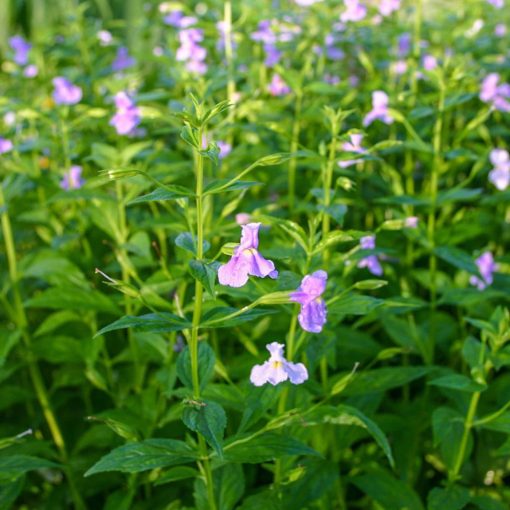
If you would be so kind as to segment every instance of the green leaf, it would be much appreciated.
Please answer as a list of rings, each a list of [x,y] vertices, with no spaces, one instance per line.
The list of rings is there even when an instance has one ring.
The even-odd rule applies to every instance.
[[[222,179],[220,180],[215,180],[207,184],[204,189],[204,195],[223,193],[231,191],[235,191],[240,190],[247,189],[251,187],[263,185],[263,182],[253,181],[238,181],[230,183],[231,179]]]
[[[29,471],[41,469],[58,467],[59,465],[48,460],[28,455],[18,454],[20,455],[0,455],[0,482],[7,481],[12,481],[14,480],[23,474]]]
[[[438,206],[456,202],[465,201],[469,202],[474,200],[482,195],[483,189],[481,188],[471,189],[458,187],[460,188],[454,188],[444,191],[439,192],[438,195],[436,204]]]
[[[471,504],[476,505],[479,510],[508,510],[508,506],[503,502],[499,500],[494,499],[488,496],[475,496],[471,498]],[[443,510],[447,510],[443,506]]]
[[[202,140],[198,139],[200,138],[199,134],[199,130],[193,127],[189,126],[184,126],[181,131],[180,134],[181,139],[185,141],[189,145],[198,151],[202,150]]]
[[[410,485],[394,477],[386,471],[379,469],[374,469],[365,474],[355,477],[351,480],[354,485],[382,506],[383,510],[425,510],[418,496]]]
[[[479,274],[478,269],[476,265],[471,256],[462,250],[455,247],[445,246],[440,246],[434,250],[437,256],[444,260],[455,267],[469,272],[470,273],[477,275]]]
[[[240,314],[235,317],[223,320],[222,318],[233,314],[239,311],[237,309],[229,307],[217,307],[210,310],[204,314],[202,324],[201,322],[201,327],[208,328],[217,328],[234,327],[249,321],[257,320],[265,316],[277,313],[277,310],[266,308],[261,308],[248,310]]]
[[[189,267],[191,275],[202,284],[202,285],[213,299],[215,298],[215,285],[216,275],[217,271],[211,265],[199,260],[191,260],[189,263]]]
[[[384,304],[384,300],[375,298],[370,296],[366,296],[355,294],[346,294],[346,295],[335,301],[332,305],[328,306],[328,313],[332,315],[365,315]]]
[[[37,308],[64,309],[75,309],[90,310],[100,312],[108,312],[119,315],[120,311],[116,304],[111,301],[107,296],[93,289],[85,289],[77,287],[66,286],[64,287],[53,287],[39,293],[34,297],[28,300],[25,304],[26,307]]]
[[[344,389],[343,393],[345,396],[366,395],[366,394],[382,392],[395,388],[400,387],[429,373],[434,368],[421,366],[411,366],[407,367],[387,367],[364,371],[357,373],[350,384]]]
[[[369,280],[364,280],[356,282],[354,286],[354,288],[361,290],[374,290],[382,287],[387,285],[388,283],[387,281],[383,280],[371,279],[367,279]]]
[[[461,439],[464,431],[464,417],[457,411],[451,408],[445,407],[440,407],[433,412],[432,419],[434,444],[439,447],[443,460],[450,470],[454,468],[460,446]],[[469,455],[472,445],[472,436],[470,435],[467,450],[466,448],[465,456]]]
[[[251,463],[255,464],[274,460],[288,455],[299,456],[303,455],[310,456],[321,456],[317,451],[311,448],[294,438],[286,434],[285,435],[272,432],[267,432],[247,440],[242,437],[240,439],[236,439],[225,445],[224,454],[225,460],[230,462]]]
[[[193,235],[188,232],[184,232],[186,233],[181,233],[176,237],[175,241],[175,245],[191,253],[196,256],[197,254],[197,248],[196,241]],[[204,239],[203,244],[203,253],[206,253],[210,247],[210,243]]]
[[[193,196],[193,193],[185,187],[173,185],[167,185],[165,189],[159,188],[147,194],[138,197],[130,201],[127,205],[132,205],[142,203],[152,202],[157,201],[162,201],[173,200],[181,198],[188,198]]]
[[[133,473],[175,465],[187,463],[196,460],[197,455],[193,449],[182,441],[170,439],[148,439],[141,442],[127,444],[113,450],[103,457],[86,472],[84,476],[110,471],[118,471],[122,472]]]
[[[185,479],[199,477],[201,473],[196,469],[186,466],[178,466],[180,467],[175,467],[168,470],[163,473],[155,480],[154,485],[157,486]]]
[[[198,345],[198,373],[201,391],[203,390],[210,380],[214,372],[214,368],[216,361],[215,355],[213,350],[206,342],[202,341]],[[189,347],[187,345],[179,355],[176,362],[177,375],[179,379],[188,389],[193,390],[193,382]]]
[[[224,431],[227,423],[227,419],[224,409],[218,404],[209,400],[204,400],[197,404],[192,404],[185,408],[182,417],[184,424],[193,431],[201,434],[218,455],[221,459],[223,456],[222,443]]]
[[[477,383],[465,376],[460,374],[451,374],[431,380],[427,384],[460,391],[465,392],[471,393],[484,391],[486,388],[486,386]]]
[[[227,464],[213,471],[213,483],[216,488],[215,492],[216,508],[223,510],[232,510],[243,495],[245,486],[244,474],[241,466],[234,464]],[[207,488],[204,479],[200,477],[195,480],[194,489],[194,493],[197,510],[210,510],[210,507]]]
[[[436,487],[429,492],[427,498],[427,510],[461,510],[469,502],[470,498],[469,492],[466,488],[456,485],[443,488]]]
[[[378,425],[359,410],[353,407],[345,405],[340,405],[336,407],[332,406],[328,406],[320,408],[310,416],[305,419],[307,422],[329,424],[344,426],[356,426],[364,429],[371,435],[386,456],[391,466],[395,466],[391,448],[385,435]]]
[[[161,312],[157,313],[153,313],[140,316],[125,316],[103,328],[96,333],[94,338],[107,332],[121,329],[132,328],[137,331],[161,333],[165,332],[178,331],[191,328],[191,324],[187,319],[180,317],[168,312]]]

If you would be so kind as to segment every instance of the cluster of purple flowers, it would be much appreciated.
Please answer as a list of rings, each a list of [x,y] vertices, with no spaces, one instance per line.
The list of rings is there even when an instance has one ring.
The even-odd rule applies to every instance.
[[[110,121],[110,125],[114,126],[118,134],[123,135],[128,135],[133,134],[133,132],[140,122],[141,118],[139,110],[132,99],[128,95],[126,92],[122,91],[115,95],[114,101],[116,108],[116,112]]]
[[[340,19],[343,22],[357,22],[362,20],[366,17],[367,13],[367,9],[365,5],[358,0],[344,0],[346,10],[341,14]]]
[[[277,37],[272,28],[272,20],[263,20],[258,24],[258,29],[254,32],[250,36],[253,41],[263,43],[263,46],[265,54],[265,65],[268,67],[272,67],[280,61],[282,54],[276,47]]]
[[[506,83],[500,83],[500,77],[498,73],[489,73],[482,82],[479,96],[482,101],[487,103],[491,103],[495,109],[504,112],[510,112],[510,84]]]
[[[260,223],[249,223],[242,225],[242,234],[240,244],[235,250],[229,262],[220,266],[218,270],[218,279],[220,284],[235,287],[241,287],[247,283],[249,276],[277,278],[278,273],[273,262],[263,257],[258,251]],[[319,270],[303,278],[300,285],[296,291],[289,293],[289,300],[301,305],[298,319],[303,330],[314,333],[321,332],[326,321],[327,315],[326,305],[322,297],[326,287],[327,275],[325,271]],[[288,379],[295,384],[303,383],[309,376],[304,365],[289,363],[283,356],[283,345],[275,342],[266,346],[271,354],[270,360],[262,365],[256,365],[251,372],[251,382],[258,386],[268,382],[274,385]]]
[[[9,38],[9,44],[14,53],[13,59],[15,63],[22,67],[24,67],[23,71],[23,75],[28,78],[32,78],[38,75],[38,70],[37,66],[33,64],[29,64],[29,55],[32,45],[21,36],[17,35]]]
[[[53,98],[56,104],[63,105],[72,105],[76,104],[81,101],[82,97],[82,90],[79,86],[75,85],[67,79],[63,77],[57,77],[52,80],[53,86],[54,84]]]
[[[490,154],[490,160],[494,167],[489,174],[489,181],[499,190],[504,190],[510,185],[510,160],[509,153],[503,149],[493,149]]]
[[[186,63],[186,69],[192,73],[203,74],[207,73],[207,65],[205,61],[207,54],[207,50],[198,43],[203,42],[204,34],[203,29],[195,28],[187,28],[180,30],[179,35],[180,46],[177,51],[176,56],[177,60]]]

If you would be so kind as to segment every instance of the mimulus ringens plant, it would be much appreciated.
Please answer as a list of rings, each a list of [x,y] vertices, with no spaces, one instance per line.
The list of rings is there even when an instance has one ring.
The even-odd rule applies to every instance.
[[[284,345],[276,342],[265,345],[271,355],[268,361],[260,365],[256,365],[251,369],[250,380],[255,386],[261,386],[268,382],[274,386],[289,379],[292,384],[300,384],[308,379],[308,372],[303,363],[293,363],[286,360],[283,355]]]
[[[321,332],[327,317],[327,310],[325,302],[321,297],[325,289],[328,276],[325,271],[320,270],[304,277],[299,288],[294,292],[289,295],[290,300],[301,304],[301,309],[298,318],[300,324],[303,330],[313,333],[317,333]]]

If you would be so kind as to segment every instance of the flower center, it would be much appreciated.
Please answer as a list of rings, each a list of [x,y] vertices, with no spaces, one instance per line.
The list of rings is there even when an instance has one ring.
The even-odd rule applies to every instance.
[[[282,367],[283,363],[280,361],[273,361],[272,365],[273,369],[277,369]]]

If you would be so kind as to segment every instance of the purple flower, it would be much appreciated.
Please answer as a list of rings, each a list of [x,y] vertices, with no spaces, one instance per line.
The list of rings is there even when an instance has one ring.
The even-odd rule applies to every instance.
[[[501,9],[504,5],[504,0],[487,0],[488,3],[492,5],[498,9]]]
[[[111,33],[109,31],[105,30],[99,30],[96,35],[99,41],[101,46],[109,46],[112,42],[113,38]]]
[[[360,0],[344,0],[344,4],[347,10],[341,14],[340,19],[343,22],[353,21],[354,22],[360,21],[365,18],[367,11],[366,6],[358,1]]]
[[[361,153],[365,153],[367,151],[361,145],[363,138],[363,134],[350,134],[350,142],[344,142],[341,149],[347,152]],[[351,160],[339,161],[338,164],[341,168],[345,168],[358,163],[362,161],[361,159]]]
[[[134,58],[129,55],[127,47],[122,46],[118,48],[116,57],[112,64],[112,70],[115,72],[119,72],[123,70],[133,66],[136,62]]]
[[[292,384],[300,384],[308,379],[308,373],[306,367],[301,363],[293,363],[286,360],[283,355],[284,345],[276,342],[265,345],[271,355],[268,361],[260,365],[256,365],[251,369],[250,380],[255,386],[261,386],[268,382],[274,386],[289,379]]]
[[[387,94],[382,91],[374,91],[372,94],[372,110],[364,117],[363,122],[363,126],[369,126],[373,121],[378,119],[387,124],[393,123],[393,119],[389,113],[388,108],[389,99]]]
[[[117,110],[115,114],[110,121],[110,125],[114,126],[119,135],[126,135],[131,134],[141,121],[141,118],[139,110],[132,99],[128,96],[126,92],[123,91],[116,94],[114,99]]]
[[[77,165],[73,165],[66,174],[65,174],[60,182],[60,187],[65,190],[76,189],[82,187],[85,181],[81,176],[82,172],[82,167]]]
[[[481,278],[477,276],[473,275],[470,278],[470,283],[478,288],[478,290],[484,290],[487,286],[492,284],[493,280],[493,274],[497,269],[497,265],[494,261],[493,254],[489,251],[482,253],[482,255],[475,260],[475,262],[478,268]]]
[[[18,65],[23,66],[27,64],[29,56],[29,52],[32,47],[32,45],[25,40],[21,35],[17,35],[9,38],[9,44],[14,52],[14,60]]]
[[[411,217],[406,217],[405,220],[404,224],[406,228],[417,228],[418,226],[419,218],[416,216],[409,216]]]
[[[507,28],[505,24],[501,23],[500,23],[495,26],[494,33],[497,37],[504,37],[507,33]]]
[[[0,137],[0,154],[3,154],[9,152],[13,149],[13,144],[11,140],[6,139],[2,137]]]
[[[273,262],[264,258],[258,251],[258,234],[261,223],[250,223],[242,226],[242,234],[239,246],[235,249],[234,253],[229,262],[221,266],[218,271],[218,279],[220,284],[235,287],[241,287],[247,283],[249,275],[260,277],[264,277],[277,278],[278,273]]]
[[[249,36],[254,41],[258,42],[262,42],[266,44],[274,44],[276,41],[276,37],[271,27],[271,20],[261,20],[258,25],[258,29]]]
[[[219,158],[222,159],[226,157],[232,150],[232,145],[227,142],[222,141],[218,141],[217,144],[218,147],[220,152],[219,153]]]
[[[434,69],[438,67],[437,59],[432,55],[427,54],[423,57],[423,61],[422,61],[424,69],[428,71],[432,71]]]
[[[235,215],[235,220],[238,225],[245,225],[251,222],[251,215],[247,213],[239,213]]]
[[[401,75],[405,73],[408,69],[408,65],[406,61],[401,59],[392,63],[392,68],[393,72],[397,75]]]
[[[301,309],[298,318],[300,324],[303,330],[313,333],[318,333],[322,331],[323,326],[326,322],[327,312],[326,305],[324,301],[321,297],[325,290],[328,276],[325,271],[319,270],[303,278],[300,286],[296,291],[289,294],[290,300],[301,304]]]
[[[208,53],[205,48],[201,47],[199,43],[204,39],[203,29],[191,28],[180,30],[179,34],[180,46],[176,53],[176,59],[179,61],[186,62],[186,69],[192,73],[203,74],[207,71],[207,66],[204,62]]]
[[[402,57],[407,56],[411,48],[411,43],[412,41],[411,34],[407,32],[406,32],[402,34],[401,34],[398,39],[398,44],[397,53],[399,57]]]
[[[174,10],[163,18],[164,23],[168,25],[172,26],[176,28],[187,28],[197,23],[197,18],[190,16],[184,16],[183,12],[179,10]]]
[[[78,86],[75,85],[65,78],[63,77],[57,77],[52,80],[54,87],[53,98],[57,104],[64,105],[72,105],[78,103],[82,98],[82,89]]]
[[[499,84],[500,78],[499,73],[490,73],[482,82],[479,98],[484,102],[491,103],[495,109],[505,112],[510,112],[510,93],[510,84],[506,83]]]
[[[381,1],[379,5],[379,13],[383,16],[388,16],[392,14],[394,12],[399,10],[400,8],[400,0],[381,0]]]
[[[275,73],[273,76],[268,88],[269,93],[274,96],[282,96],[290,93],[291,89],[279,75]]]
[[[27,66],[26,67],[23,71],[23,75],[28,78],[33,78],[37,76],[38,74],[38,69],[36,65],[31,64]]]
[[[305,7],[310,6],[318,2],[323,1],[321,0],[294,0],[294,1],[297,5]]]
[[[376,255],[370,255],[358,261],[358,268],[367,268],[373,275],[380,276],[384,273],[381,265]],[[365,236],[360,239],[360,245],[361,249],[366,250],[372,250],[376,248],[375,241],[375,236]]]
[[[331,85],[336,85],[340,83],[340,79],[338,76],[329,74],[330,73],[326,73],[323,78],[324,82],[327,83]]]
[[[489,181],[499,190],[504,190],[510,185],[510,160],[509,153],[503,149],[493,149],[490,154],[490,159],[494,167],[489,174]]]

